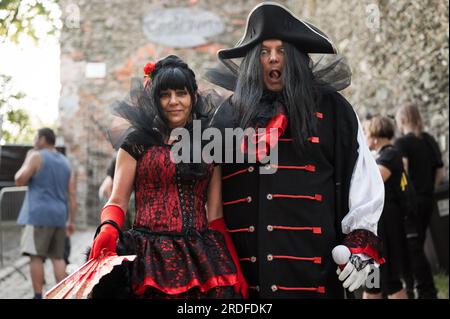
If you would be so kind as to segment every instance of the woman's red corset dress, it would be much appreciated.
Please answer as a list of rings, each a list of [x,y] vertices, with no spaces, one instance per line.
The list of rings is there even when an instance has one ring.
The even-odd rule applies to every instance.
[[[139,157],[131,153],[128,147],[124,149],[137,159],[135,186],[136,216],[133,228],[130,232],[136,243],[138,257],[132,267],[131,277],[133,289],[137,295],[158,296],[162,294],[194,297],[199,297],[203,295],[228,298],[233,291],[232,287],[237,281],[236,268],[226,246],[223,235],[219,232],[209,229],[205,208],[208,187],[213,171],[213,164],[209,165],[206,176],[202,178],[185,180],[181,177],[176,165],[171,161],[170,154],[171,147],[167,145],[153,145],[140,152]]]

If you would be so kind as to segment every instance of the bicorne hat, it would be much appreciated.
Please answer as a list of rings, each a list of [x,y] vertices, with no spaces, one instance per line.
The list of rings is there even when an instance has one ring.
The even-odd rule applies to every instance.
[[[331,40],[321,31],[313,25],[302,20],[297,17],[285,7],[279,4],[272,2],[265,2],[256,6],[250,13],[247,19],[246,27],[244,35],[234,48],[224,49],[218,51],[218,57],[222,60],[227,59],[240,58],[245,56],[251,48],[265,40],[273,39],[277,39],[288,42],[294,45],[301,51],[308,54],[311,53],[336,54],[337,50]]]

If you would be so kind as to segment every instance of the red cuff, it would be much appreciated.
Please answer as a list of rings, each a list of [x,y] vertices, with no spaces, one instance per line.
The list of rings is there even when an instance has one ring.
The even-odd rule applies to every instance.
[[[382,244],[381,239],[371,232],[367,230],[363,229],[355,230],[348,234],[343,243],[343,245],[347,246],[350,250],[352,254],[364,254],[375,260],[375,261],[381,265],[386,261],[382,256]]]
[[[119,227],[122,227],[125,217],[125,213],[119,206],[113,205],[107,205],[102,209],[101,214],[101,222],[103,222],[107,220],[111,220],[115,222]]]
[[[209,223],[210,228],[214,230],[216,230],[222,233],[226,233],[227,231],[226,225],[224,219],[225,218],[218,218],[220,219],[216,219]]]

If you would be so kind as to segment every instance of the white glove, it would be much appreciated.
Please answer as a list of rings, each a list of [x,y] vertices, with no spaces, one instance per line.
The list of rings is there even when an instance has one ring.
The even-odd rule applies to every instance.
[[[342,271],[338,266],[337,270],[337,274],[340,281],[343,281],[343,287],[348,289],[351,292],[359,288],[366,280],[370,272],[370,264],[365,265],[362,269],[358,271],[354,265],[350,260]]]

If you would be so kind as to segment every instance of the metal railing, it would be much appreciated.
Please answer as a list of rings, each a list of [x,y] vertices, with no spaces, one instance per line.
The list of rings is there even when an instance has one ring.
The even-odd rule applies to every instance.
[[[28,188],[29,187],[24,186],[20,187],[5,187],[0,190],[0,263],[3,267],[3,251],[4,247],[3,240],[4,222],[13,222],[17,220],[24,198]]]

